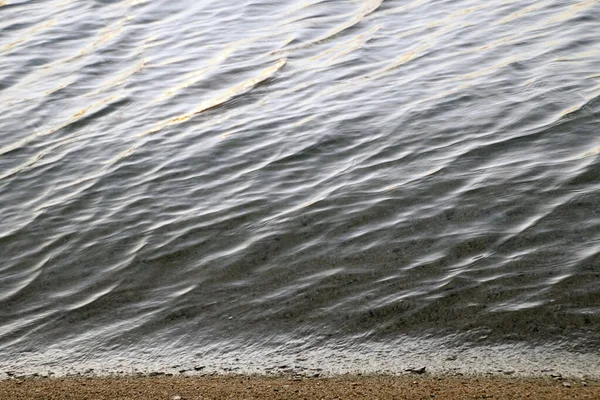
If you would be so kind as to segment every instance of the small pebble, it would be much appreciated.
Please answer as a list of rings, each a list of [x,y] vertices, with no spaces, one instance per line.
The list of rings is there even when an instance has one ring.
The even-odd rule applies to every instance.
[[[175,396],[174,397],[173,395],[172,400],[182,400],[182,397],[177,395]]]
[[[567,388],[571,388],[571,384],[568,382],[563,382],[562,385]]]

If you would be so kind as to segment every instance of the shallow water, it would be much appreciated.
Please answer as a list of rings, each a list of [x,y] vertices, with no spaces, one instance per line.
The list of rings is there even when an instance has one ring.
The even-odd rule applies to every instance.
[[[600,14],[599,1],[436,1],[432,0],[244,1],[4,1],[0,1],[0,356],[0,366],[102,364],[107,370],[135,361],[168,366],[184,355],[230,361],[231,354],[296,356],[296,352],[350,352],[379,343],[422,343],[421,352],[407,352],[407,357],[430,357],[440,342],[465,349],[512,346],[596,353],[600,344]]]

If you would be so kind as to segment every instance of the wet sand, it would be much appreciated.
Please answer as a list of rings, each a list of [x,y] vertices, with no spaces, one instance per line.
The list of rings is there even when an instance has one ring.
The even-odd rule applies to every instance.
[[[13,379],[0,381],[0,399],[161,399],[172,400],[209,399],[400,399],[570,399],[600,399],[600,384],[596,381],[541,378],[407,375],[399,376],[344,376],[325,378],[315,378],[248,376],[219,376],[172,377],[141,377],[109,378],[89,377],[40,379]]]

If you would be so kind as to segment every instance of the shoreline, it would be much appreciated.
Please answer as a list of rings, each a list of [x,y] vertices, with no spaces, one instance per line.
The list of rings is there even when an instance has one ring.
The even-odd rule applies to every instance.
[[[138,358],[139,353],[119,354],[104,353],[102,357],[74,357],[75,353],[54,351],[24,354],[18,359],[0,361],[0,399],[164,399],[169,400],[204,399],[354,399],[363,398],[394,399],[476,399],[486,398],[501,399],[528,398],[537,399],[600,398],[600,357],[592,353],[576,353],[550,346],[505,345],[469,347],[453,347],[439,342],[420,339],[389,343],[364,343],[358,346],[338,348],[331,346],[286,350],[263,347],[224,346],[214,351],[158,351]]]
[[[185,346],[175,348],[153,347],[146,351],[140,347],[126,352],[121,349],[104,352],[81,352],[79,348],[56,348],[37,351],[4,354],[0,362],[0,380],[13,376],[51,376],[56,378],[74,376],[127,376],[169,374],[176,375],[236,374],[247,376],[262,375],[266,376],[282,374],[310,376],[318,373],[324,376],[365,375],[402,375],[411,369],[426,368],[427,373],[444,376],[459,374],[471,376],[508,375],[530,378],[559,375],[566,377],[600,379],[600,356],[591,349],[584,353],[573,352],[555,345],[500,344],[493,346],[457,346],[448,341],[406,337],[389,343],[373,342],[339,342],[335,339],[317,346],[310,343],[295,342],[285,345],[257,345],[239,342],[224,343],[219,346],[204,346],[200,348]]]
[[[178,376],[114,376],[110,377],[88,376],[56,378],[28,377],[23,379],[14,377],[0,381],[0,398],[13,399],[136,399],[158,399],[179,400],[202,399],[287,399],[292,398],[315,399],[347,399],[370,398],[386,399],[441,398],[445,399],[488,398],[496,399],[533,398],[555,399],[578,398],[600,398],[600,381],[593,379],[589,380],[543,377],[498,376],[409,373],[401,375],[337,375],[325,377],[303,377],[295,375],[251,375],[221,374]]]

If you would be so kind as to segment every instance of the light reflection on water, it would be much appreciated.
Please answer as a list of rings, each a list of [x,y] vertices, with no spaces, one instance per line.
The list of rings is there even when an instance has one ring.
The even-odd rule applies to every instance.
[[[0,251],[0,353],[10,366],[29,353],[76,363],[119,354],[143,358],[150,347],[179,354],[228,342],[253,349],[274,346],[274,336],[303,341],[306,351],[335,340],[338,351],[402,337],[435,338],[460,345],[557,345],[579,350],[598,347],[600,255],[599,141],[597,132],[600,98],[598,46],[600,7],[597,1],[412,1],[388,0],[317,2],[187,2],[143,1],[89,2],[60,0],[37,4],[15,1],[0,2]]]

